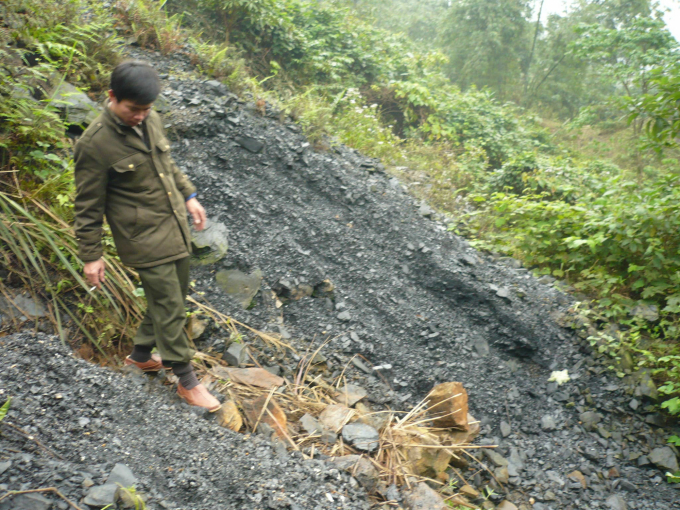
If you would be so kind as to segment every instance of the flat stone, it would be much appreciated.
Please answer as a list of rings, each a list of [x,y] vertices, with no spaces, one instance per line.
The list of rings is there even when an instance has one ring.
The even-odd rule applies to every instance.
[[[20,294],[14,298],[14,302],[16,306],[22,313],[26,313],[31,317],[37,318],[46,317],[47,312],[43,304],[39,301],[35,300],[31,297]]]
[[[229,347],[223,354],[223,360],[233,367],[238,367],[245,363],[248,359],[248,350],[246,345],[236,342],[232,342]]]
[[[670,471],[672,474],[679,470],[677,457],[670,447],[660,447],[652,450],[648,457],[650,462],[654,464],[661,469]]]
[[[327,445],[332,445],[336,443],[338,438],[337,434],[335,432],[325,429],[324,429],[321,434],[320,438],[323,443]]]
[[[137,483],[137,479],[129,468],[125,464],[119,463],[114,466],[107,479],[106,484],[119,484],[124,487],[129,487],[133,486]]]
[[[367,491],[371,492],[375,490],[379,481],[379,474],[377,470],[374,466],[371,461],[360,455],[348,455],[350,456],[335,457],[331,459],[332,463],[339,469],[349,472]]]
[[[240,302],[241,306],[245,309],[249,307],[253,299],[261,287],[262,275],[261,270],[257,269],[250,274],[246,274],[237,270],[222,270],[217,273],[215,278],[218,285],[223,291],[232,296]]]
[[[52,99],[50,105],[61,111],[66,123],[76,125],[87,125],[95,119],[98,115],[98,105],[93,101],[83,92],[79,91],[76,87],[69,83],[64,81],[49,91],[49,95]]]
[[[628,507],[625,501],[621,496],[617,495],[612,495],[607,498],[606,503],[611,510],[627,510]]]
[[[511,425],[504,421],[501,421],[500,426],[501,433],[503,437],[507,437],[511,434],[512,428],[511,430]]]
[[[240,431],[243,426],[243,420],[239,411],[235,403],[231,400],[230,400],[223,403],[221,407],[216,414],[217,423],[221,426],[227,428],[236,432]]]
[[[458,491],[461,494],[470,499],[475,499],[480,496],[480,493],[475,488],[471,486],[466,484],[461,487]]]
[[[332,404],[326,407],[323,412],[319,415],[318,419],[323,427],[337,433],[344,426],[354,413],[355,411],[345,406]]]
[[[351,319],[351,315],[349,311],[345,310],[346,311],[343,311],[338,314],[337,315],[338,320],[345,321],[350,321]]]
[[[321,434],[323,428],[319,421],[315,418],[309,414],[305,414],[300,420],[300,423],[305,430],[309,434],[316,435]]]
[[[377,430],[370,426],[362,423],[357,422],[355,423],[349,423],[342,428],[342,434],[343,440],[359,450],[370,452],[375,451],[379,445],[379,434]]]
[[[119,487],[114,495],[114,499],[116,503],[116,509],[121,510],[138,510],[142,508],[146,508],[144,495],[136,491],[131,491],[123,487]]]
[[[495,469],[494,474],[497,481],[502,484],[507,484],[509,480],[509,472],[507,466],[502,466],[504,467],[499,467]]]
[[[550,431],[555,430],[557,429],[557,425],[553,416],[551,415],[544,415],[541,419],[541,428],[546,431]]]
[[[352,407],[353,406],[362,399],[366,397],[368,393],[363,387],[356,385],[352,384],[348,384],[339,389],[339,391],[335,397],[340,403],[348,407]]]
[[[355,409],[359,416],[357,420],[371,426],[380,432],[388,421],[388,413],[375,413],[368,406],[361,402],[356,402]]]
[[[479,335],[474,335],[472,341],[472,345],[475,350],[479,356],[484,357],[488,355],[490,351],[489,343],[483,336]]]
[[[657,305],[639,304],[633,308],[630,312],[631,315],[637,317],[642,318],[653,323],[659,319],[659,313]]]
[[[592,431],[596,429],[596,425],[602,421],[602,415],[598,413],[592,411],[588,411],[580,414],[579,419],[586,430]]]
[[[523,460],[522,461],[522,456],[517,448],[513,447],[512,446],[509,458],[509,466],[514,466],[517,471],[522,471],[526,468]]]
[[[461,382],[447,382],[436,385],[426,398],[429,402],[429,412],[433,419],[433,426],[440,428],[452,428],[468,431],[468,398],[467,393]]]
[[[646,371],[641,374],[640,384],[636,390],[636,395],[642,396],[654,401],[658,400],[658,390],[655,385],[650,376]]]
[[[601,425],[597,427],[597,431],[601,437],[605,439],[609,439],[611,437],[611,433],[606,429],[602,426]]]
[[[445,503],[441,496],[424,482],[420,482],[411,489],[403,491],[404,495],[404,503],[409,510],[451,510]]]
[[[191,339],[194,340],[198,339],[204,333],[207,326],[207,322],[200,319],[195,315],[191,315],[187,324],[187,328]]]
[[[192,263],[200,265],[214,264],[225,257],[228,251],[229,244],[228,237],[229,232],[225,224],[220,222],[215,222],[208,220],[205,227],[202,231],[198,231],[192,230]]]
[[[0,475],[1,475],[11,467],[12,463],[11,461],[6,461],[4,462],[0,462]]]
[[[426,438],[418,438],[414,437],[410,440],[412,445],[405,449],[406,456],[411,465],[411,469],[414,474],[427,478],[436,479],[448,468],[453,456],[451,450],[436,448],[428,448],[428,446],[439,446],[438,444],[426,441]],[[423,446],[414,446],[418,444]]]
[[[663,416],[659,413],[654,413],[647,415],[645,418],[645,423],[646,423],[662,428],[665,426],[665,420]]]
[[[644,455],[641,456],[637,458],[637,465],[640,467],[647,466],[651,463],[648,457]]]
[[[503,500],[496,508],[496,510],[518,510],[517,506],[509,501],[507,500]]]
[[[431,218],[435,213],[434,209],[432,209],[429,205],[424,202],[422,202],[418,210],[418,213],[422,216],[427,218]]]
[[[279,376],[277,376],[262,368],[244,368],[218,367],[212,370],[214,374],[221,377],[225,376],[229,379],[234,382],[267,389],[275,388],[283,385],[286,381]]]
[[[114,483],[108,483],[106,484],[92,487],[83,501],[83,503],[89,506],[99,508],[109,505],[113,505],[115,501],[115,494],[119,486]]]
[[[372,375],[374,370],[370,367],[369,367],[362,361],[356,357],[353,357],[351,360],[354,365],[362,371],[367,374]]]
[[[500,288],[496,293],[497,296],[505,299],[510,300],[511,294],[511,292],[506,288]]]
[[[172,111],[172,105],[168,98],[162,94],[159,94],[153,103],[153,109],[159,113],[164,114]]]
[[[38,493],[31,493],[29,494],[21,494],[16,496],[11,499],[11,507],[7,507],[8,509],[15,510],[47,510],[52,509],[53,501],[45,497]]]
[[[270,400],[265,411],[264,408],[268,395],[263,395],[256,399],[251,401],[245,401],[242,403],[246,416],[252,427],[257,423],[259,417],[259,423],[268,425],[278,437],[282,439],[286,437],[287,421],[285,413],[272,397]]]
[[[252,137],[242,135],[234,138],[235,142],[247,150],[253,153],[257,153],[261,152],[264,147],[264,143]]]
[[[464,254],[460,256],[459,255],[458,260],[465,265],[470,266],[477,266],[478,264],[478,259],[475,257],[471,255],[467,254]]]
[[[579,482],[584,489],[587,488],[587,481],[585,477],[580,471],[576,470],[567,475],[567,477],[575,481]]]
[[[497,467],[506,466],[509,464],[508,460],[492,449],[484,449],[484,453],[487,458]]]

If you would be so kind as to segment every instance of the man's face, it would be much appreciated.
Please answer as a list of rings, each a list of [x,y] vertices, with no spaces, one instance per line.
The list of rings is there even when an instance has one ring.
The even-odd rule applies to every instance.
[[[116,114],[126,125],[133,127],[141,123],[149,114],[151,110],[152,104],[140,105],[130,100],[125,99],[120,101],[118,101],[112,91],[109,89],[109,97],[110,101],[109,106],[112,112]]]

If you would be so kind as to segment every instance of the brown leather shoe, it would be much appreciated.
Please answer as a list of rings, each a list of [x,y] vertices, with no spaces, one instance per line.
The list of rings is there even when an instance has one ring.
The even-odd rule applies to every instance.
[[[187,390],[178,382],[177,394],[190,405],[206,408],[210,412],[216,412],[221,406],[220,402],[211,394],[203,384],[200,384],[190,390]]]
[[[163,367],[161,359],[158,354],[152,354],[151,359],[145,362],[137,362],[131,359],[130,356],[127,356],[124,361],[124,365],[134,365],[141,369],[142,371],[147,372],[157,372],[168,368]]]

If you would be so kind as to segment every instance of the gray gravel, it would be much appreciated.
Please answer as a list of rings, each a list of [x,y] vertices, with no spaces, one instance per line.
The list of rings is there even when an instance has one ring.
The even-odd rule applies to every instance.
[[[0,474],[0,494],[6,490],[23,490],[53,486],[77,503],[90,492],[89,485],[101,486],[117,463],[127,466],[138,480],[137,488],[150,496],[148,508],[217,510],[222,509],[368,509],[365,493],[349,484],[349,476],[319,460],[304,460],[296,453],[276,452],[264,437],[235,434],[198,414],[154,379],[141,375],[123,375],[76,358],[52,336],[19,333],[0,339],[0,386],[3,398],[11,394],[12,402],[6,422],[22,429],[45,448],[12,427],[0,426],[0,461],[11,465]],[[1,510],[14,508],[10,499],[9,506],[0,502]],[[57,503],[57,499],[47,494],[47,498]]]

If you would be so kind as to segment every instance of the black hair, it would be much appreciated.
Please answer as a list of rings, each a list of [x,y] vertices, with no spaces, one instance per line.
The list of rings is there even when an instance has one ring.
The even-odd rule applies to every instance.
[[[122,63],[117,66],[112,73],[110,81],[110,88],[118,101],[129,100],[139,105],[144,105],[153,103],[159,95],[161,87],[159,76],[154,68],[149,64],[145,62],[130,60]]]

